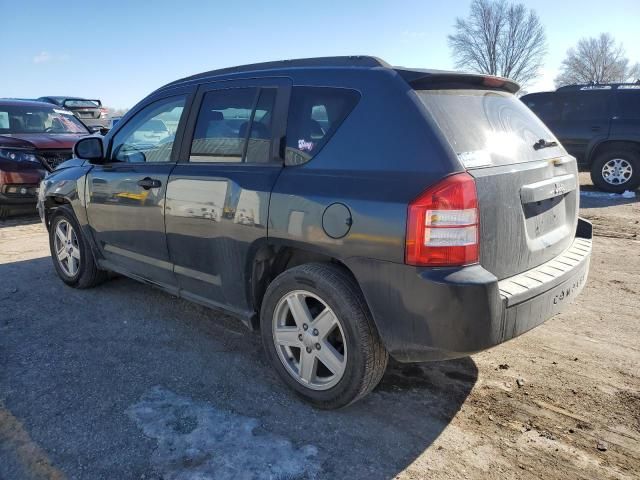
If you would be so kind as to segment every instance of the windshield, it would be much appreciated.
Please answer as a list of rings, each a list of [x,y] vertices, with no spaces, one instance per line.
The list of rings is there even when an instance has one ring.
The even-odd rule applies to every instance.
[[[56,108],[50,108],[42,106],[0,105],[0,134],[18,134],[39,133],[62,134],[89,133],[86,128],[71,112]]]
[[[452,89],[450,90],[421,90],[416,93],[433,118],[455,152],[466,168],[511,164],[544,159],[565,154],[559,147],[537,149],[533,146],[542,139],[548,142],[556,142],[555,138],[545,125],[518,99],[513,95],[505,92],[485,90]]]

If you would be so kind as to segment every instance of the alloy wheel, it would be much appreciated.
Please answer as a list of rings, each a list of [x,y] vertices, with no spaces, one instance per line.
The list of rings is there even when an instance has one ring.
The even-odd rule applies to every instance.
[[[279,300],[274,312],[272,326],[272,335],[278,356],[289,374],[301,384],[313,390],[327,390],[336,385],[343,377],[346,369],[347,355],[347,347],[343,329],[339,320],[331,308],[319,296],[304,290],[297,290],[288,293]]]
[[[81,257],[78,238],[74,229],[67,220],[63,219],[56,223],[54,243],[56,257],[58,264],[64,273],[70,277],[74,277],[79,272]]]
[[[621,158],[614,158],[605,163],[602,168],[602,178],[608,183],[612,185],[621,185],[628,182],[631,178],[633,174],[632,166],[630,162]]]

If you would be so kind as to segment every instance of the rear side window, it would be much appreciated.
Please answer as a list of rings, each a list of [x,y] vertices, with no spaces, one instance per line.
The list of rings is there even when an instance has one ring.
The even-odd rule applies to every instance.
[[[463,164],[468,168],[519,163],[557,156],[559,152],[557,148],[550,148],[535,150],[532,146],[541,139],[554,142],[555,137],[538,117],[518,99],[510,93],[498,91],[463,89],[452,89],[448,90],[420,90],[416,93]]]
[[[272,120],[276,94],[276,88],[238,88],[212,91],[205,94],[195,127],[189,162],[226,163],[248,162],[253,163],[264,163],[269,162],[272,133]]]
[[[640,119],[640,90],[634,90],[630,89],[628,90],[618,90],[617,94],[618,112],[617,116],[623,119]]]
[[[331,137],[358,102],[360,95],[357,91],[348,89],[324,87],[293,87],[287,124],[285,160],[287,164],[294,165],[305,163],[315,156]]]
[[[577,122],[599,120],[607,119],[607,110],[608,102],[611,97],[610,91],[580,91],[582,92],[560,93],[558,95],[561,100],[562,108],[562,120],[566,122]]]

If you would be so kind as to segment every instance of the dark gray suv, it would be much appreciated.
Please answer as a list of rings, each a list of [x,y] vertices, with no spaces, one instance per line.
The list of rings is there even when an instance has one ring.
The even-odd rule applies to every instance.
[[[73,158],[43,180],[39,194],[39,211],[48,229],[53,262],[62,281],[80,289],[98,284],[110,270],[159,287],[170,293],[233,314],[252,329],[260,329],[267,356],[286,384],[320,408],[347,406],[372,390],[383,376],[389,354],[402,363],[462,357],[504,342],[544,322],[574,299],[586,281],[591,249],[591,224],[578,218],[578,185],[576,164],[540,120],[513,95],[519,87],[507,79],[436,71],[396,68],[372,57],[339,57],[273,62],[214,71],[179,80],[157,90],[131,110],[107,136],[78,141]],[[148,135],[150,123],[166,126],[158,135]]]
[[[640,186],[640,83],[627,84],[572,85],[559,88],[554,92],[535,93],[523,96],[521,100],[539,116],[557,137],[570,154],[576,157],[579,167],[590,171],[593,182],[599,189],[616,193],[622,193],[626,190],[634,190]]]

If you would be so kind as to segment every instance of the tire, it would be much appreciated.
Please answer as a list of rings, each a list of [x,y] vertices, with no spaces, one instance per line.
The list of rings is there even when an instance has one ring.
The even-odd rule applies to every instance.
[[[363,296],[354,279],[339,267],[329,264],[312,263],[295,267],[280,274],[269,286],[264,297],[261,310],[261,335],[267,357],[284,382],[306,401],[319,408],[332,409],[344,407],[358,400],[374,389],[384,374],[388,360],[388,354],[381,341]],[[300,314],[296,320],[291,312],[291,304]],[[310,319],[307,329],[299,318]],[[312,375],[305,375],[309,370],[302,366],[312,365]],[[295,305],[305,305],[307,315]],[[279,343],[283,338],[286,345]]]
[[[69,286],[80,289],[91,288],[103,282],[107,277],[107,272],[98,268],[90,246],[70,208],[66,207],[59,207],[53,215],[49,232],[49,241],[52,260],[58,276]],[[59,236],[56,241],[59,231],[69,232],[68,227],[71,227],[71,233],[63,239]],[[59,254],[61,245],[65,245],[66,256]]]
[[[598,189],[615,193],[622,193],[626,190],[636,190],[640,185],[640,153],[629,149],[611,149],[598,154],[594,160],[591,167],[591,178],[593,183]]]

